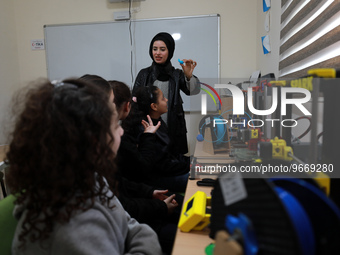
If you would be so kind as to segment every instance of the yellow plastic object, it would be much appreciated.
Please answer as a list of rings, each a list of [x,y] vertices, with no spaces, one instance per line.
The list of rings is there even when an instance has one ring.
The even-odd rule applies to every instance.
[[[329,196],[330,192],[330,178],[327,174],[319,172],[315,174],[313,178],[318,184],[323,191],[324,191],[327,196]]]
[[[303,88],[308,90],[309,91],[313,91],[313,76],[309,76],[309,77],[300,78],[300,79],[291,80],[290,82],[290,86],[292,87]]]
[[[276,81],[270,81],[271,86],[272,85],[279,86],[284,86],[282,87],[286,86],[287,82],[286,80],[280,80]]]
[[[293,158],[289,156],[289,152],[292,156],[293,155],[293,151],[291,147],[286,145],[286,141],[283,139],[279,139],[278,137],[274,137],[276,138],[270,140],[273,146],[272,153],[272,158],[285,160],[289,161],[293,160]]]
[[[332,68],[322,68],[318,69],[314,69],[308,70],[308,75],[311,75],[319,77],[328,78],[336,78],[336,69]]]
[[[284,80],[275,81],[271,81],[270,84],[273,86],[280,87],[278,86],[285,87],[295,87],[302,88],[306,89],[310,91],[313,91],[313,76],[309,76],[311,77],[306,77],[288,81]]]
[[[210,217],[211,215],[206,213],[206,208],[211,205],[211,197],[207,197],[205,193],[201,191],[197,191],[184,205],[180,218],[178,226],[179,229],[184,232],[188,232],[192,230],[201,230],[207,226],[210,222]]]
[[[251,129],[251,139],[255,139],[259,138],[259,130],[257,129]]]

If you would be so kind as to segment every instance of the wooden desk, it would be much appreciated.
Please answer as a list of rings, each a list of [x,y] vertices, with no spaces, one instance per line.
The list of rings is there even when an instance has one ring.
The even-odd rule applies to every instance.
[[[209,170],[209,166],[214,167],[216,167],[216,165],[223,164],[227,164],[234,163],[235,159],[234,158],[229,156],[229,152],[218,153],[214,154],[210,154],[204,151],[203,148],[203,142],[196,142],[194,155],[193,166],[190,171],[190,177],[195,178],[204,178],[204,176],[209,178],[213,178],[218,176],[219,172],[217,171],[211,172],[211,171],[207,171],[206,172],[207,168],[202,169],[198,166],[202,164],[207,164]],[[196,167],[198,167],[197,171],[196,172]],[[211,168],[212,171],[214,168]]]
[[[209,230],[210,229],[206,228],[201,231],[191,231],[187,233],[181,231],[177,229],[176,237],[173,250],[172,255],[192,255],[190,254],[197,255],[205,255],[205,250],[206,246],[210,244],[213,240],[209,238]],[[184,201],[185,203],[197,190],[204,191],[210,198],[211,194],[212,187],[204,187],[196,185],[197,180],[189,180],[187,186],[186,192],[185,194]]]
[[[181,231],[177,229],[176,237],[173,249],[172,255],[205,255],[205,248],[214,241],[208,236],[210,231],[208,227],[200,231],[191,231],[187,233]],[[230,158],[228,152],[214,154],[214,155],[207,153],[203,151],[203,142],[196,142],[194,155],[197,159],[197,163],[220,164],[234,163],[234,158]],[[208,197],[211,197],[211,193],[212,187],[197,186],[196,182],[202,178],[217,178],[218,173],[213,174],[209,173],[201,174],[203,173],[194,173],[196,180],[188,180],[187,188],[185,193],[184,202],[188,201],[194,193],[199,190],[205,192]]]
[[[230,163],[234,162],[234,158],[232,158],[229,156],[229,152],[223,152],[214,154],[210,154],[206,152],[204,152],[203,147],[203,142],[196,142],[195,148],[194,157],[196,157],[198,162],[201,163]]]

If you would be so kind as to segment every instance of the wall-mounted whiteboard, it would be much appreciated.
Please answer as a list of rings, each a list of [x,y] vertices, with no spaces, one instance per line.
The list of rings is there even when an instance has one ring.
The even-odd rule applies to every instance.
[[[98,23],[65,24],[61,25],[44,25],[48,79],[52,80],[73,77],[79,77],[85,74],[96,74],[108,80],[120,80],[132,87],[139,70],[151,65],[152,61],[149,55],[149,45],[154,35],[160,32],[176,33],[181,35],[180,39],[176,41],[175,51],[171,63],[176,68],[181,68],[177,59],[190,58],[199,63],[193,72],[201,81],[212,86],[219,81],[220,69],[220,19],[219,14],[211,15],[153,19]],[[200,95],[188,97],[182,93],[185,111],[200,111]],[[215,110],[214,101],[208,99],[208,109]]]

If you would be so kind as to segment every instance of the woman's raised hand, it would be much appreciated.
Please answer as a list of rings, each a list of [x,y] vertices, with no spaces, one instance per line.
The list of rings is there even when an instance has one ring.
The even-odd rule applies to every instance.
[[[193,59],[183,59],[184,64],[180,64],[182,68],[184,73],[189,81],[192,76],[193,71],[197,65],[197,62],[192,60]]]
[[[144,120],[141,121],[143,122],[141,122],[144,128],[144,133],[155,133],[157,131],[161,124],[160,120],[155,127],[152,121],[150,116],[148,114],[147,116],[148,122]]]

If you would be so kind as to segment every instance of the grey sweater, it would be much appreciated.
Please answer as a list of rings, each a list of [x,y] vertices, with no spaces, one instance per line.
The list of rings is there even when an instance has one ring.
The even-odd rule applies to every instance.
[[[140,224],[126,213],[116,197],[110,202],[115,206],[112,210],[96,201],[93,207],[85,212],[81,212],[72,217],[67,224],[56,224],[52,233],[48,239],[42,242],[38,241],[33,243],[28,241],[30,239],[26,237],[26,244],[24,249],[18,249],[19,243],[18,236],[22,229],[22,225],[26,211],[24,206],[16,206],[14,210],[14,214],[19,220],[12,245],[12,255],[20,255],[27,254],[38,255],[54,255],[58,254],[65,255],[70,254],[74,255],[83,254],[104,254],[162,254],[157,236],[153,230],[148,226],[144,224]]]

